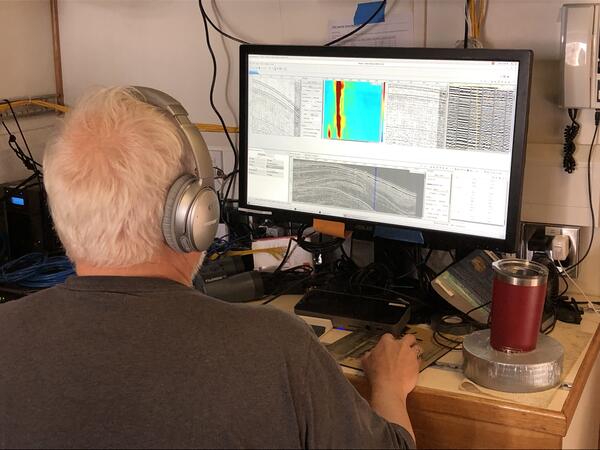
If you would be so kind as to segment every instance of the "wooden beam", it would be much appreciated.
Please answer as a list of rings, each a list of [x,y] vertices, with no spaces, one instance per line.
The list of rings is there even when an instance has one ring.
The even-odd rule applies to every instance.
[[[51,15],[52,27],[53,49],[55,80],[57,103],[64,106],[64,99],[61,56],[58,12],[57,0],[50,0]]]

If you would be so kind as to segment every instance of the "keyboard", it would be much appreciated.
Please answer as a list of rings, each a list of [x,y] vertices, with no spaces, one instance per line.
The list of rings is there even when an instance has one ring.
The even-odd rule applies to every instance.
[[[362,370],[361,360],[365,353],[371,350],[379,341],[382,334],[366,331],[356,331],[330,344],[325,346],[335,360],[341,365],[355,369]],[[410,326],[405,329],[405,332],[397,337],[399,338],[406,334],[411,334],[415,335],[416,340],[423,350],[420,361],[420,370],[423,370],[451,350],[449,348],[438,345],[433,339],[433,334],[430,328],[414,326]]]

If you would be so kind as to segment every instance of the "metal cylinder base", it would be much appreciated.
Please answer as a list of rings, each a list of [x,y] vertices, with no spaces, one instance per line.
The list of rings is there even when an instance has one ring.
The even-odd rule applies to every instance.
[[[537,347],[533,350],[528,352],[513,352],[497,351],[490,346],[490,330],[481,330],[466,336],[463,341],[463,368],[465,376],[481,386],[492,389],[506,392],[523,393],[540,391],[552,388],[560,383],[562,372],[564,351],[562,345],[554,339],[543,334],[538,335]]]

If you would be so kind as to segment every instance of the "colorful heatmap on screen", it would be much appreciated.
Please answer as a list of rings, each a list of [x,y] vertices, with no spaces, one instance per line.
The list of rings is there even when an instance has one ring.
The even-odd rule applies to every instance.
[[[334,80],[324,80],[323,128],[323,138],[334,140],[344,140],[374,142],[381,142],[382,131],[385,83],[379,82]]]

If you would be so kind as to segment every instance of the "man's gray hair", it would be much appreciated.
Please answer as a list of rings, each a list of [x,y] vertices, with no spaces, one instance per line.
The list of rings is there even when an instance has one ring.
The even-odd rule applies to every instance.
[[[96,90],[84,96],[64,119],[59,133],[46,150],[43,167],[45,185],[55,227],[68,255],[73,261],[101,267],[124,267],[151,261],[155,253],[164,243],[161,224],[167,191],[175,179],[184,172],[191,172],[193,167],[191,155],[184,154],[181,138],[174,124],[158,109],[139,100],[131,88],[116,87]]]

